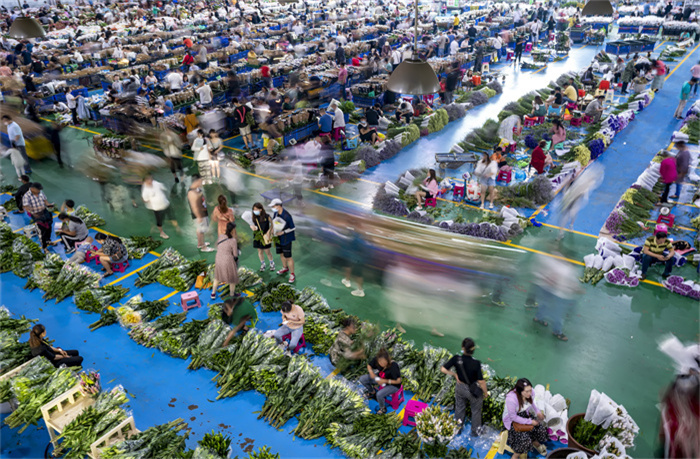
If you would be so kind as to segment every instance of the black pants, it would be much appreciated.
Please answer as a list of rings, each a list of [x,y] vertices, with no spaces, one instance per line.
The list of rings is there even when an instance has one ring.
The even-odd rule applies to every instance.
[[[68,367],[74,367],[81,366],[83,361],[83,357],[79,356],[79,352],[76,350],[64,350],[69,357],[51,361],[56,368],[60,367],[58,366],[65,365]]]
[[[40,235],[41,245],[43,249],[46,249],[51,241],[52,225],[52,220],[46,223],[42,222],[36,222]]]
[[[668,183],[670,184],[665,184],[664,190],[660,199],[660,202],[664,203],[667,202],[670,190],[673,183]]]
[[[171,157],[170,159],[169,157],[170,169],[173,174],[175,174],[178,170],[182,175],[183,171],[183,166],[182,159],[180,158],[175,158]]]
[[[628,88],[629,82],[623,81],[621,91],[622,93],[626,93]]]
[[[520,48],[516,47],[515,49],[514,56],[514,62],[516,62],[521,61],[522,57],[523,48],[521,46]]]
[[[79,241],[79,240],[71,236],[70,236],[63,234],[61,236],[62,243],[63,243],[66,249],[66,250],[71,251],[75,248],[76,243],[84,241],[85,239]]]
[[[78,117],[77,114],[77,107],[71,109],[72,119],[74,125],[78,125],[79,123]]]

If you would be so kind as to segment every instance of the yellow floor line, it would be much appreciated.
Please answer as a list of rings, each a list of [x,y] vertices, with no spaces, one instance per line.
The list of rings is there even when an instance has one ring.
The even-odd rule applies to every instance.
[[[159,301],[163,301],[167,300],[177,294],[180,293],[182,293],[176,290],[161,298]]]
[[[240,152],[244,152],[246,151],[238,148],[231,147],[224,145],[223,144],[223,148],[224,148]]]
[[[497,439],[492,445],[490,449],[485,457],[485,459],[493,459],[497,453],[498,452],[498,448],[499,444]]]
[[[667,81],[684,62],[700,47],[700,42],[691,52],[687,54],[685,58],[684,58],[678,63],[674,69],[669,72],[664,81]]]
[[[667,40],[662,41],[659,45],[657,45],[654,49],[654,51],[664,44],[665,44]]]
[[[325,378],[328,379],[329,379],[339,374],[339,370],[340,369],[336,368]]]
[[[240,135],[239,133],[238,135],[236,135],[234,136],[223,140],[224,142],[227,141],[234,139],[241,136]]]
[[[113,285],[135,274],[149,266],[157,261],[158,260],[153,260],[145,265],[123,276],[108,284],[106,285]]]

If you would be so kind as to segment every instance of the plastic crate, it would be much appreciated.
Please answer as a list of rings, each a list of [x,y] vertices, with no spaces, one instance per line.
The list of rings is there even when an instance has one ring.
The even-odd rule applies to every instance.
[[[160,81],[164,79],[165,78],[169,71],[167,70],[153,70],[154,74],[155,77]]]
[[[272,80],[273,87],[277,88],[283,86],[286,79],[286,77],[284,76],[276,76],[278,77],[274,77]]]
[[[92,120],[98,121],[102,120],[102,117],[99,111],[100,110],[90,109],[90,115]]]

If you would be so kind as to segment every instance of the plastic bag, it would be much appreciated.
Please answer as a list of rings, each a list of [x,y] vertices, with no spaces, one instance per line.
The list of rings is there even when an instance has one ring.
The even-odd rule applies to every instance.
[[[566,459],[588,459],[588,457],[584,452],[580,451],[578,451],[578,452],[567,455]]]
[[[282,231],[286,227],[286,223],[283,219],[279,217],[275,217],[273,220],[273,232],[276,233]]]
[[[584,263],[585,267],[592,267],[596,254],[589,254],[584,257]]]
[[[605,272],[610,271],[613,267],[614,261],[614,257],[612,256],[608,256],[610,257],[605,258],[601,269]]]
[[[597,390],[593,389],[589,398],[589,403],[588,403],[584,419],[591,421],[593,413],[594,413],[600,400],[600,394]]]
[[[599,270],[602,269],[604,261],[603,257],[600,255],[596,255],[594,258],[593,266],[594,268]]]
[[[622,268],[623,267],[623,260],[622,256],[618,255],[617,255],[613,257],[613,263],[614,267]]]
[[[631,272],[635,267],[636,261],[634,257],[626,254],[627,255],[622,255],[622,268],[626,268],[630,270]]]
[[[241,216],[241,218],[250,226],[254,226],[254,223],[252,217],[252,213],[250,210],[246,210]]]
[[[600,398],[595,410],[592,415],[590,420],[593,424],[600,425],[605,428],[609,427],[616,413],[617,404],[605,394],[601,392]]]

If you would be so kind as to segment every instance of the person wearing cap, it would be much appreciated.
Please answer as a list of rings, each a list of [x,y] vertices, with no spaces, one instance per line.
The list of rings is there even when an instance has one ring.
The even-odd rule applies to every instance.
[[[47,207],[52,207],[53,203],[49,203],[43,192],[43,187],[40,183],[36,182],[30,185],[29,191],[22,197],[22,204],[23,208],[32,219],[39,229],[42,248],[47,252],[47,248],[50,243],[53,220],[53,216],[51,212],[47,210]]]
[[[280,240],[275,243],[276,253],[280,255],[283,268],[276,272],[279,275],[283,275],[289,272],[289,283],[295,283],[294,261],[292,257],[292,243],[295,239],[295,228],[293,219],[289,212],[284,209],[281,199],[273,199],[271,203],[271,207],[273,211],[273,223],[276,218],[284,219],[285,225],[283,229],[274,233]]]
[[[587,106],[585,110],[585,114],[593,119],[593,123],[597,123],[599,121],[604,110],[603,103],[605,96],[601,95],[597,95]]]
[[[648,269],[652,263],[661,262],[665,264],[665,268],[662,276],[664,279],[670,276],[672,268],[675,262],[674,256],[675,252],[666,232],[666,226],[659,225],[660,230],[654,235],[647,238],[643,246],[641,259],[642,263],[642,280],[646,279]]]

